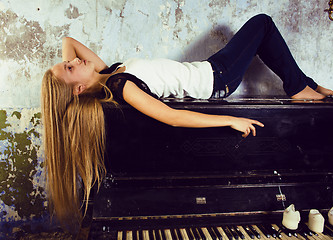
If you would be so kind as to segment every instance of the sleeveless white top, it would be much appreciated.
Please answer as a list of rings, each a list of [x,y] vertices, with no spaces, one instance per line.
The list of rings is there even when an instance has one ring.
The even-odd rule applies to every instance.
[[[125,72],[133,75],[145,82],[151,91],[159,97],[169,97],[182,98],[188,96],[200,99],[208,99],[212,95],[213,87],[213,71],[211,65],[208,61],[187,63],[186,61],[182,63],[167,59],[152,59],[154,60],[132,58],[124,62],[121,66],[126,66]]]

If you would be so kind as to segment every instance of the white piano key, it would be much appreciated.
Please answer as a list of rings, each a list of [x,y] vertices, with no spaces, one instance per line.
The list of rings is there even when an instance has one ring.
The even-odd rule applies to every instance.
[[[123,232],[122,231],[118,231],[117,238],[117,240],[122,240]]]
[[[126,239],[129,240],[133,240],[133,232],[131,231],[127,231],[127,234]]]
[[[183,239],[185,240],[189,240],[189,238],[187,234],[185,229],[184,228],[180,228],[182,229],[179,229]]]
[[[173,240],[172,237],[170,230],[171,229],[165,229],[164,232],[165,232],[166,240]]]
[[[204,233],[204,234],[206,238],[206,240],[213,240],[208,231],[207,228],[201,228],[203,233]]]
[[[143,230],[142,233],[143,240],[149,240],[150,238],[149,239],[149,234],[148,230]]]
[[[227,239],[229,239],[226,234],[221,227],[217,227],[217,229],[223,237],[223,239],[229,240]]]

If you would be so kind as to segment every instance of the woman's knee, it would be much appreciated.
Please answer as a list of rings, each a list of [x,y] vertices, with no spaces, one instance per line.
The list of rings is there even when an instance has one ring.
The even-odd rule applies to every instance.
[[[258,24],[269,24],[273,22],[272,18],[268,15],[263,13],[261,14],[259,14],[252,17],[251,20],[256,22]]]

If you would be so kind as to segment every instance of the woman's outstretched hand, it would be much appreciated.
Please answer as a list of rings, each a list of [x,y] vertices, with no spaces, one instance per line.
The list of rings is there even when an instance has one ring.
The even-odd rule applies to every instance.
[[[264,124],[256,120],[255,120],[244,118],[242,118],[236,117],[232,119],[232,123],[230,127],[241,132],[243,132],[242,137],[247,137],[252,131],[253,136],[256,136],[256,130],[254,124],[260,126],[260,127],[264,127]]]

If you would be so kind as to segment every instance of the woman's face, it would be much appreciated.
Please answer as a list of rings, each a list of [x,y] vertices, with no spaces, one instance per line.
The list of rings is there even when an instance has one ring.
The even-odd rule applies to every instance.
[[[75,58],[74,60],[67,62],[62,62],[57,64],[52,67],[53,72],[57,78],[63,80],[67,84],[74,88],[74,94],[79,94],[94,84],[94,80],[96,76],[97,72],[95,70],[94,65],[91,61],[81,60],[79,58]]]

